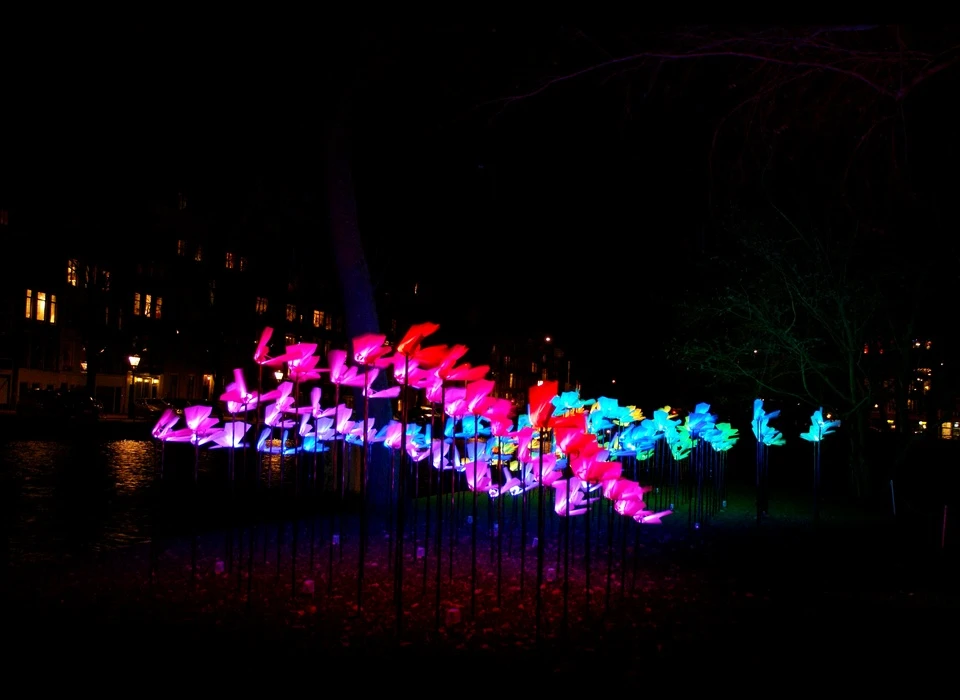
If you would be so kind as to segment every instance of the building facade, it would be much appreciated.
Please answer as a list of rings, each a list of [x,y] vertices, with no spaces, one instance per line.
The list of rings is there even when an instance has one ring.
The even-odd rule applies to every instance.
[[[273,349],[298,342],[316,342],[322,357],[332,347],[346,347],[335,275],[327,257],[305,252],[317,247],[302,244],[303,231],[282,228],[274,221],[261,221],[237,225],[233,221],[194,215],[181,194],[171,201],[146,207],[123,224],[139,234],[124,235],[116,226],[97,231],[76,222],[63,222],[56,232],[31,227],[5,211],[2,226],[8,245],[0,311],[0,408],[13,409],[26,391],[85,389],[102,403],[106,413],[127,413],[137,398],[181,399],[193,402],[213,402],[232,378],[233,367],[251,368],[253,351],[265,325],[274,327]]]
[[[12,410],[27,392],[42,390],[83,390],[100,402],[106,414],[128,414],[139,398],[157,398],[212,404],[233,379],[233,368],[246,368],[248,381],[254,381],[252,356],[264,326],[273,327],[272,353],[299,342],[317,343],[321,367],[331,349],[348,347],[337,274],[321,235],[278,217],[205,213],[180,193],[129,211],[115,222],[64,221],[53,224],[24,222],[5,210],[0,221],[7,244],[6,268],[0,282],[0,409]],[[511,400],[517,413],[525,412],[529,388],[540,381],[557,380],[561,391],[579,389],[572,362],[554,338],[545,335],[518,339],[492,332],[435,341],[468,344],[472,364],[489,364],[496,396]],[[392,344],[414,323],[445,320],[436,316],[443,304],[429,284],[396,280],[378,286],[376,298],[381,330]],[[266,389],[276,385],[272,369],[262,378]]]

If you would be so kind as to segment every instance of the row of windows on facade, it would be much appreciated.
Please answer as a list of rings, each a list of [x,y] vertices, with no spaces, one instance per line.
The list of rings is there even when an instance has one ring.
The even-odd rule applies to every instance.
[[[143,294],[135,292],[133,302],[133,314],[156,319],[160,319],[162,315],[162,297],[154,297],[150,294]],[[313,310],[312,323],[314,327],[332,330],[336,322],[337,331],[342,331],[342,319],[337,318],[335,323],[333,315],[320,310]],[[290,322],[302,321],[302,317],[298,315],[296,305],[287,304],[285,319]],[[266,313],[268,306],[268,300],[264,297],[257,297],[255,309],[258,314]],[[212,306],[215,299],[215,283],[211,281],[209,301]]]
[[[334,321],[333,315],[320,310],[315,309],[312,313],[312,325],[316,328],[322,328],[332,331],[335,323],[338,332],[342,330],[342,319],[338,318]],[[298,312],[295,304],[286,304],[285,320],[289,322],[302,322],[303,318]],[[255,308],[257,314],[265,314],[268,309],[268,299],[265,297],[256,297]]]
[[[226,252],[224,260],[226,269],[239,269],[239,271],[245,271],[247,267],[247,257],[239,256],[232,252]],[[183,240],[177,240],[177,255],[180,257],[188,257],[188,248],[187,241]],[[193,259],[198,262],[202,262],[204,255],[202,245],[197,245],[193,252]]]
[[[67,262],[67,268],[66,281],[69,286],[77,287],[79,279],[79,267],[77,259],[69,259]],[[86,265],[84,268],[84,287],[97,283],[98,272],[97,268]],[[109,271],[103,270],[98,273],[104,292],[110,291],[110,282],[111,276]]]

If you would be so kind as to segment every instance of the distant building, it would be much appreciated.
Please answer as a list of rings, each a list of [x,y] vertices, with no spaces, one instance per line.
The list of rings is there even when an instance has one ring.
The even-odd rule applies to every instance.
[[[303,243],[322,234],[261,213],[203,214],[201,202],[177,192],[166,201],[127,209],[101,219],[80,211],[73,220],[22,222],[14,211],[2,210],[0,222],[8,268],[0,279],[0,408],[12,409],[27,391],[85,389],[103,404],[104,413],[128,413],[138,398],[158,398],[213,404],[232,380],[234,367],[246,368],[248,383],[262,381],[253,371],[252,355],[264,326],[274,327],[273,353],[298,342],[316,343],[322,367],[331,348],[349,348],[333,256],[311,252],[323,247]],[[554,337],[515,339],[506,333],[481,331],[446,341],[467,343],[472,364],[489,364],[496,395],[512,401],[518,413],[526,411],[529,388],[539,381],[557,380],[561,391],[579,389],[572,362]],[[437,317],[443,305],[443,289],[429,281],[416,282],[399,275],[378,285],[377,301],[381,330],[393,345],[412,324],[435,320],[445,326],[449,319]],[[277,385],[272,368],[261,376],[265,389]],[[418,406],[418,419],[430,415],[431,407]]]
[[[4,211],[1,221],[9,266],[0,283],[0,407],[13,408],[24,391],[86,387],[104,404],[105,412],[126,413],[134,399],[154,397],[213,402],[232,378],[233,367],[250,367],[256,343],[264,326],[274,327],[274,348],[298,342],[315,342],[323,359],[331,347],[346,347],[343,318],[330,256],[308,258],[298,242],[315,232],[281,229],[276,222],[265,220],[241,223],[193,215],[182,193],[168,203],[144,209],[120,225],[73,220],[52,231],[49,223],[34,229]],[[270,387],[277,382],[272,374],[263,382]]]
[[[496,382],[495,392],[498,397],[508,399],[513,402],[519,413],[526,412],[530,388],[543,381],[556,380],[560,392],[579,391],[580,387],[575,375],[573,362],[554,337],[545,335],[534,338],[516,339],[501,338],[490,341],[489,350],[490,378]]]
[[[900,356],[896,353],[887,353],[883,343],[877,342],[865,345],[862,352],[877,376],[883,376],[888,372],[889,376],[880,380],[880,397],[874,404],[871,414],[871,423],[878,431],[897,430],[917,434],[924,434],[943,439],[960,439],[960,396],[956,384],[957,368],[952,366],[954,362],[943,351],[944,343],[937,338],[914,338],[908,355],[912,372],[909,381],[901,386],[896,378],[893,365],[888,365],[887,356]],[[898,400],[903,400],[906,415],[898,416],[897,408]],[[907,425],[899,426],[902,419]]]

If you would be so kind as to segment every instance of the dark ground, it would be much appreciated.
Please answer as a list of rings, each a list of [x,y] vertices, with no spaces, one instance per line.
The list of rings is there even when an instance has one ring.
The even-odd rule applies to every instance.
[[[497,606],[497,575],[483,526],[478,547],[477,616],[471,616],[470,526],[462,526],[450,583],[445,536],[441,591],[442,611],[459,608],[463,622],[435,629],[435,559],[430,555],[424,596],[422,563],[411,560],[412,544],[407,545],[404,633],[398,644],[383,530],[373,527],[364,584],[364,611],[356,615],[357,548],[355,535],[345,534],[343,562],[334,558],[332,593],[327,588],[329,522],[324,518],[314,522],[313,570],[310,566],[310,520],[297,522],[297,567],[293,569],[293,524],[257,527],[254,555],[250,560],[249,531],[234,531],[232,557],[226,532],[207,532],[197,538],[197,578],[191,585],[191,537],[172,537],[89,560],[8,568],[4,629],[14,643],[2,658],[22,669],[48,663],[51,653],[68,666],[91,663],[128,672],[182,659],[184,672],[195,676],[197,663],[228,663],[230,683],[296,682],[299,661],[329,669],[369,671],[371,684],[404,673],[414,682],[529,683],[559,678],[603,686],[623,680],[629,688],[669,686],[675,689],[763,678],[775,672],[800,674],[791,684],[827,674],[937,677],[955,654],[960,605],[954,566],[956,546],[940,549],[940,523],[932,518],[860,519],[828,506],[819,527],[812,529],[806,505],[773,496],[771,515],[758,530],[753,515],[752,492],[743,489],[703,530],[689,533],[685,511],[667,519],[663,527],[642,527],[635,558],[633,530],[613,530],[609,610],[607,606],[607,534],[595,535],[591,567],[593,596],[589,616],[584,601],[583,518],[578,521],[570,574],[569,637],[562,630],[563,572],[557,565],[556,534],[548,533],[544,568],[557,570],[556,580],[544,583],[543,638],[538,650],[534,634],[536,549],[527,549],[525,593],[518,592],[519,531],[508,556],[505,533],[501,601]],[[306,578],[316,579],[315,596],[302,592]],[[224,561],[225,573],[216,574],[217,559]],[[151,581],[151,561],[158,575]]]

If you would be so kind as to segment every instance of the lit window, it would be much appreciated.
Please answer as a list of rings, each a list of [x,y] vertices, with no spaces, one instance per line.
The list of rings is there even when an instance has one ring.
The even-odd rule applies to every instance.
[[[256,314],[262,314],[266,313],[267,309],[267,298],[257,296],[256,301]]]
[[[225,267],[228,269],[234,269],[234,254],[231,252],[226,252]]]
[[[510,388],[514,388],[514,374],[510,373],[508,377],[508,387]]]
[[[49,298],[48,311],[48,318],[50,323],[55,325],[57,317],[57,310],[56,295],[51,294]]]
[[[110,292],[110,271],[103,271],[102,276],[103,274],[103,292]]]
[[[150,294],[146,294],[144,298],[144,306],[143,315],[149,317],[151,314],[152,301],[152,297]]]
[[[77,259],[69,259],[67,266],[67,283],[71,286],[77,287]]]
[[[287,304],[286,309],[286,320],[293,323],[296,319],[296,306],[291,304]]]
[[[531,364],[531,371],[532,373],[536,373],[537,371],[537,362],[536,364],[535,362]]]
[[[46,293],[38,291],[36,301],[36,321],[45,321],[46,317]]]
[[[245,271],[247,266],[247,262],[246,258],[241,256],[239,260],[239,270],[241,271]]]
[[[332,323],[333,321],[332,316],[328,315],[325,317],[324,327],[327,331],[332,329]]]
[[[177,255],[182,257],[186,257],[186,240],[177,240]]]
[[[138,292],[134,294],[133,311],[133,315],[139,315],[140,313],[141,298],[141,294]]]
[[[198,262],[202,261],[202,246],[198,245],[196,251],[194,258],[194,260]]]
[[[33,317],[33,297],[32,290],[27,289],[26,292],[26,299],[25,318],[30,319]]]
[[[541,377],[544,382],[548,379],[548,369],[544,368],[541,373]]]
[[[324,319],[324,312],[319,310],[314,310],[313,315],[313,326],[318,328],[322,326]]]
[[[155,299],[154,310],[154,316],[157,320],[161,318],[162,310],[162,297],[158,297]]]

